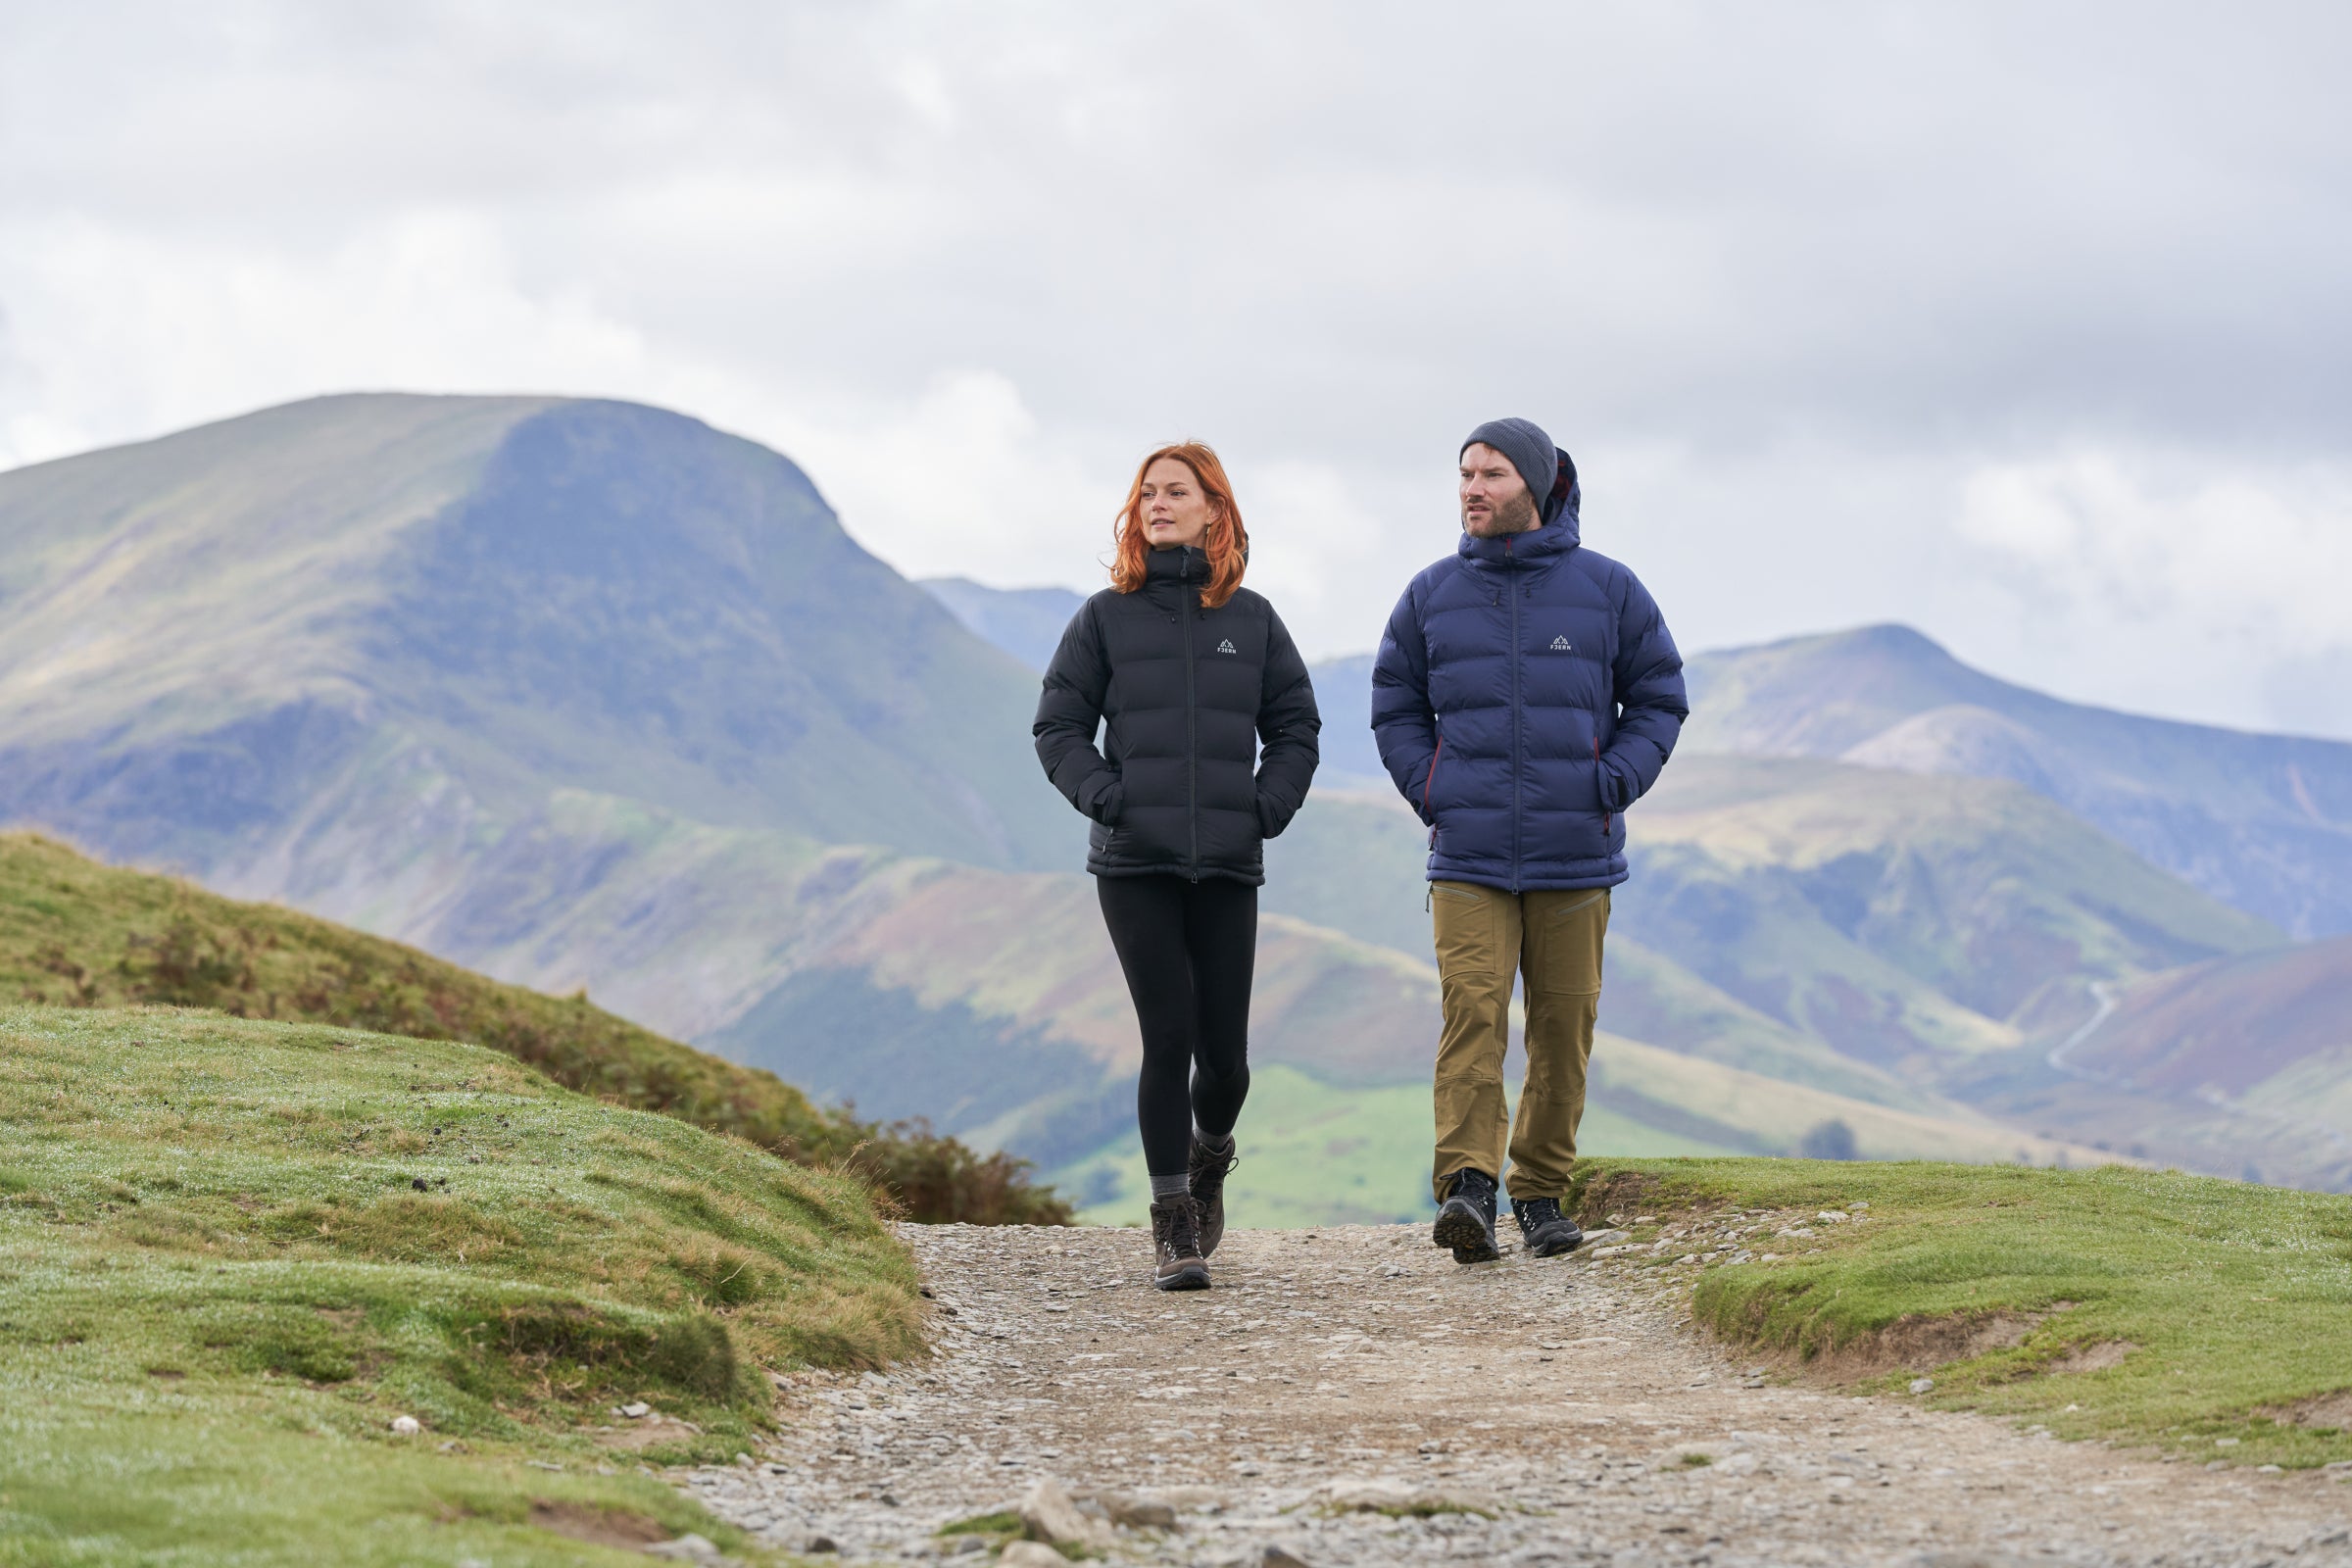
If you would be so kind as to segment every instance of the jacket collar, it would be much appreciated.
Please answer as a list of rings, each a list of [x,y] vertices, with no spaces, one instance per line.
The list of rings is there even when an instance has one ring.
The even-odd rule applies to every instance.
[[[1148,550],[1146,560],[1146,583],[1206,583],[1209,573],[1204,552],[1194,545],[1167,550]]]
[[[1497,565],[1508,564],[1546,564],[1575,550],[1581,540],[1574,509],[1568,509],[1556,519],[1528,532],[1496,537],[1476,537],[1465,531],[1460,536],[1457,553],[1468,560]]]

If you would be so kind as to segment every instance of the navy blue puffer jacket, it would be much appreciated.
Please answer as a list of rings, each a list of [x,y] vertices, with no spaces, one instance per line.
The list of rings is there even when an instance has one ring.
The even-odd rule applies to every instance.
[[[1655,604],[1631,570],[1580,545],[1576,469],[1562,451],[1559,477],[1536,530],[1492,539],[1462,535],[1457,553],[1416,575],[1396,606],[1381,643],[1373,673],[1372,722],[1384,766],[1432,830],[1428,876],[1519,891],[1612,886],[1627,878],[1623,811],[1656,781],[1688,714],[1681,658]]]

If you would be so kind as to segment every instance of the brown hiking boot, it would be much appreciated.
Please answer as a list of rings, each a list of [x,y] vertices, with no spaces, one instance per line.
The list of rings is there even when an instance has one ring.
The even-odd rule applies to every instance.
[[[1198,1206],[1200,1221],[1200,1251],[1203,1258],[1214,1254],[1226,1225],[1222,1194],[1225,1178],[1238,1163],[1237,1146],[1231,1134],[1221,1141],[1222,1149],[1196,1138],[1191,1147],[1188,1172],[1190,1194]]]
[[[1209,1289],[1209,1272],[1200,1245],[1198,1205],[1187,1196],[1152,1203],[1150,1209],[1156,1256],[1155,1288],[1169,1291]]]

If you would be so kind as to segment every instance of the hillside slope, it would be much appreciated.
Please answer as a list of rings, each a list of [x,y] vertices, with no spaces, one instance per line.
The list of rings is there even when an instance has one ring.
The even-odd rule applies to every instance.
[[[403,946],[273,906],[235,903],[169,878],[97,864],[51,841],[0,833],[0,1000],[85,1008],[146,1004],[213,1009],[238,1017],[305,1021],[430,1040],[461,1040],[482,1045],[534,1067],[568,1088],[723,1132],[807,1164],[848,1163],[891,1189],[917,1219],[1056,1219],[1062,1210],[1052,1195],[1032,1188],[1010,1162],[921,1135],[878,1129],[817,1104],[772,1074],[714,1058],[594,1006],[582,992],[565,1001],[492,980]]]
[[[2029,1126],[2066,1126],[2082,1138],[2125,1152],[2164,1148],[2167,1157],[2258,1179],[2352,1191],[2352,939],[2340,939],[2216,959],[2101,990],[2102,1005],[2075,1029],[2039,1034],[2034,1059],[1975,1097],[2003,1115]]]
[[[1973,670],[1907,626],[1879,626],[1694,657],[1688,665],[1693,714],[1683,738],[1683,751],[1837,759],[1871,766],[2012,780],[2051,799],[2167,871],[2301,938],[2352,932],[2352,744],[2183,724],[2067,703]]]
[[[429,887],[480,837],[564,783],[645,800],[714,822],[784,825],[833,841],[870,841],[1005,866],[1043,862],[1061,843],[1026,741],[1034,679],[848,538],[802,470],[772,452],[665,411],[587,400],[373,395],[314,399],[144,443],[0,473],[0,821],[50,826],[110,856],[170,860],[210,879],[355,918]]]
[[[913,1267],[859,1183],[775,1159],[738,1141],[567,1092],[502,1055],[471,1046],[179,1010],[0,1006],[0,1558],[23,1563],[348,1564],[643,1562],[623,1548],[712,1526],[709,1514],[631,1461],[724,1461],[772,1428],[770,1372],[873,1366],[920,1352],[926,1316]],[[612,1405],[639,1398],[662,1413],[616,1433]],[[422,1425],[414,1438],[390,1430],[400,1415]]]

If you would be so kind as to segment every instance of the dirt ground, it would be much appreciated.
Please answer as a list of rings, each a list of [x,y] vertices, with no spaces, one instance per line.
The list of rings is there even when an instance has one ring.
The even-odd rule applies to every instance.
[[[1048,1478],[1079,1498],[1093,1550],[1114,1562],[1228,1564],[2352,1564],[2352,1490],[2329,1473],[2260,1474],[2069,1443],[1984,1418],[1805,1387],[1743,1362],[1689,1323],[1690,1267],[1663,1270],[1638,1254],[1457,1266],[1415,1226],[1230,1232],[1214,1260],[1215,1290],[1171,1296],[1148,1288],[1148,1236],[1131,1230],[908,1226],[906,1232],[940,1304],[938,1357],[882,1375],[798,1381],[783,1393],[783,1437],[751,1463],[682,1478],[716,1512],[777,1545],[885,1563],[991,1553],[1002,1537],[937,1534],[943,1525],[1011,1509]]]

